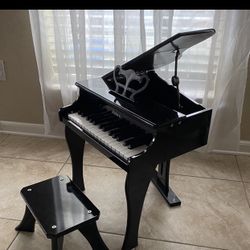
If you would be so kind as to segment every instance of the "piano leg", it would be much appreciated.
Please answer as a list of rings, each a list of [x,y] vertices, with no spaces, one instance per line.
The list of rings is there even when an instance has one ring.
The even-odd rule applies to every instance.
[[[181,205],[181,202],[174,192],[172,190],[169,185],[169,174],[170,164],[170,160],[166,160],[168,161],[163,162],[158,165],[158,172],[157,170],[152,180],[152,181],[157,188],[160,192],[169,205],[170,206],[177,206]]]
[[[145,166],[145,164],[141,164],[136,166],[130,166],[126,178],[125,187],[125,191],[127,203],[127,224],[125,238],[123,243],[122,250],[128,250],[133,248],[138,245],[138,232],[142,209],[146,193],[152,177],[154,173],[156,166]]]
[[[72,164],[72,181],[83,191],[85,190],[83,176],[83,154],[84,150],[85,140],[83,139],[74,132],[67,126],[65,126],[65,135],[67,143],[69,148]]]
[[[85,226],[85,225],[80,227],[79,230],[84,236],[87,239],[91,246],[93,250],[109,250],[105,243],[104,242],[99,232],[97,227],[96,222],[92,222]]]

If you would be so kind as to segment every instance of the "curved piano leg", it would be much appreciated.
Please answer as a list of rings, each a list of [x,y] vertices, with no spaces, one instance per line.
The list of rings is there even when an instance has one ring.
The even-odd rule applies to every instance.
[[[35,223],[35,219],[31,213],[27,206],[26,205],[25,212],[25,213],[21,222],[20,223],[15,229],[17,231],[34,232]]]
[[[155,171],[156,166],[145,166],[145,164],[141,164],[133,166],[129,166],[129,170],[127,174],[125,185],[125,191],[127,203],[127,225],[125,237],[122,248],[122,250],[128,250],[133,248],[138,245],[138,232],[142,209],[146,193],[152,177]]]
[[[85,190],[83,176],[83,154],[84,150],[85,140],[83,139],[74,132],[67,126],[65,126],[65,137],[69,148],[72,164],[72,181],[83,191]]]
[[[96,222],[93,222],[85,226],[80,227],[79,230],[86,239],[87,239],[91,246],[93,250],[109,250],[109,249],[104,242],[99,232],[97,227]]]

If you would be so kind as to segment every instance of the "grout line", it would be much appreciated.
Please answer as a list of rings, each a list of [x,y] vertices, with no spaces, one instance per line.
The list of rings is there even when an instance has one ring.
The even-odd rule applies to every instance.
[[[6,250],[8,250],[11,246],[17,237],[19,233],[18,231],[16,235],[14,238],[11,242],[9,246],[8,246]]]
[[[17,160],[19,159],[24,160],[35,161],[40,162],[55,163],[65,163],[63,162],[49,160],[45,160],[31,159],[20,157],[15,157],[0,155],[0,158],[4,158]]]
[[[85,165],[93,167],[102,168],[108,169],[112,169],[124,171],[124,170],[119,167],[110,167],[97,165],[93,164],[89,164],[85,163]]]
[[[0,219],[6,220],[10,220],[20,222],[22,220],[10,218],[2,217],[0,217]]]
[[[176,174],[172,173],[172,175],[170,172],[170,177],[171,175],[174,176],[180,176],[198,178],[205,179],[216,180],[227,181],[238,182],[242,182],[242,180],[236,180],[220,178],[213,177],[199,176],[184,174]],[[84,162],[83,167],[84,165],[93,167],[109,169],[113,169],[123,171],[125,171],[119,167],[109,167],[102,165],[98,165],[89,163],[85,163]],[[70,165],[73,163],[67,163],[65,164],[70,164]]]
[[[6,135],[0,142],[0,146],[9,136],[9,134],[5,134]]]
[[[124,238],[125,235],[121,233],[108,232],[106,231],[99,230],[100,233],[110,234],[118,236],[123,236]]]
[[[229,249],[215,247],[203,245],[200,245],[188,243],[180,242],[176,241],[166,240],[151,238],[142,237],[138,237],[140,240],[140,238],[142,239],[156,241],[164,242],[168,243],[172,243],[176,244],[185,245],[199,247],[213,249],[223,250],[227,250]]]
[[[63,167],[67,164],[73,165],[71,164],[73,163],[68,162],[70,155],[67,158],[65,162],[62,162],[50,160],[45,160],[31,159],[20,157],[16,157],[6,156],[0,155],[0,159],[3,158],[7,159],[22,160],[35,161],[39,162],[54,163],[63,163],[63,165],[59,171],[60,172]],[[213,177],[197,176],[185,174],[178,174],[170,173],[170,176],[183,176],[197,178],[215,180],[220,180],[238,182],[244,182],[249,183],[250,181],[243,181],[242,176],[241,176],[241,180],[235,180],[220,178]],[[83,167],[85,165],[93,167],[103,168],[108,169],[114,169],[122,171],[124,171],[124,170],[118,167],[109,167],[102,165],[102,166],[94,164],[88,163],[83,163]],[[235,155],[234,157],[236,157]],[[241,175],[241,173],[239,174]]]
[[[235,158],[237,164],[241,179],[242,182],[245,195],[249,208],[250,208],[250,201],[249,201],[246,189],[245,181],[244,183],[243,178],[239,165],[239,163],[236,155]]]
[[[67,162],[70,157],[69,155],[66,160],[63,164],[62,166],[57,173],[58,176],[62,170],[67,163]]]
[[[187,243],[175,241],[167,240],[152,238],[143,237],[139,236],[138,239],[141,239],[154,241],[158,241],[166,243],[171,243],[185,245],[199,247],[207,248],[212,249],[223,250],[227,250],[229,249],[215,247],[203,245],[199,245],[195,244]],[[101,233],[113,235],[120,236],[124,237],[124,234],[114,233],[115,232],[110,232],[99,230],[100,232]]]
[[[119,167],[108,167],[103,165],[99,165],[88,163],[84,163],[83,161],[83,166],[88,166],[100,168],[110,169],[114,169],[124,171],[124,170]],[[72,163],[65,163],[68,164],[72,165]]]
[[[238,182],[242,182],[242,180],[234,180],[221,178],[211,177],[201,176],[197,176],[185,174],[171,174],[170,172],[170,177],[171,175],[174,176],[184,176],[189,177],[200,178],[204,179],[217,180],[227,181]]]

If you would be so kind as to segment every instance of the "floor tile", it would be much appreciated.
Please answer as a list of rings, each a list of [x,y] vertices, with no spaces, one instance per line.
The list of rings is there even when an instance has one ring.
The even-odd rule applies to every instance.
[[[237,162],[238,162],[242,177],[243,181],[245,181],[250,182],[250,156],[246,156],[240,155],[241,156],[237,156]]]
[[[87,143],[85,144],[84,153],[84,164],[91,165],[106,167],[116,168],[120,168],[117,165],[110,160],[104,155],[92,146],[91,144]],[[71,158],[69,158],[68,163],[71,163]]]
[[[250,210],[244,192],[243,184],[239,182],[210,179],[182,176],[172,176],[171,181],[173,189],[182,201],[181,207],[169,208],[163,200],[161,196],[152,185],[152,192],[148,193],[145,202],[142,217],[139,235],[142,237],[165,240],[203,246],[235,250],[240,249],[250,249]]]
[[[23,232],[19,232],[18,235],[8,250],[34,250],[32,249],[38,250],[42,250],[51,249],[51,244],[50,240],[47,239],[45,235],[42,231],[40,227],[36,224],[35,231],[34,233]]]
[[[7,249],[8,247],[11,243],[17,234],[16,230],[15,232],[16,221],[4,219],[0,219],[0,249],[3,250]]]
[[[50,240],[46,238],[46,237],[42,231],[39,226],[36,226],[34,233],[20,232],[15,240],[12,244],[9,250],[50,250],[51,248],[50,244]],[[90,250],[92,249],[86,239],[82,235],[79,231],[75,231],[66,235],[65,235],[64,239],[63,250]],[[122,241],[123,237],[122,236],[104,233],[101,233],[102,238],[110,250],[121,250]]]
[[[250,246],[250,210],[245,195],[242,182],[220,180],[183,176],[171,176],[171,180],[172,187],[182,202],[181,207],[169,208],[155,187],[151,184],[146,197],[144,206],[139,234],[139,237],[155,239],[216,248],[230,249],[234,250],[241,249],[248,249]],[[99,221],[99,227],[101,231],[112,233],[124,234],[126,222],[126,205],[124,189],[125,172],[117,169],[86,166],[85,171],[86,194],[102,212]],[[64,168],[61,174],[70,174],[71,165],[67,164]]]
[[[49,178],[55,176],[63,165],[62,163],[55,163],[26,160],[18,159],[0,158],[0,195],[1,199],[0,206],[0,217],[5,218],[21,219],[24,212],[25,204],[20,194],[20,190],[24,187],[29,185]]]
[[[69,152],[65,140],[59,139],[40,137],[27,136],[19,135],[9,135],[0,145],[0,156],[4,156],[16,158],[22,158],[26,159],[46,161],[65,162],[69,156]]]
[[[238,168],[235,156],[229,155],[217,154],[197,152],[196,150],[191,152],[187,153],[176,158],[171,160],[171,174],[180,174],[194,176],[214,178],[233,180],[241,180],[240,174]]]
[[[104,232],[117,233],[124,234],[125,230],[126,220],[126,205],[124,188],[125,178],[125,172],[119,169],[96,167],[85,165],[84,169],[85,193],[101,212],[99,220],[100,230]],[[60,173],[60,175],[67,175],[71,178],[71,164],[66,164]],[[117,216],[112,216],[114,214]]]
[[[138,250],[168,250],[166,249],[173,250],[215,250],[217,248],[210,248],[195,246],[188,245],[176,243],[160,241],[147,239],[143,239],[139,238],[138,243],[139,243],[137,248],[135,249]]]
[[[92,249],[87,241],[78,230],[74,232],[69,234],[65,236],[65,240],[64,249],[67,250],[73,250],[71,249],[78,250],[90,250]],[[123,236],[105,233],[101,233],[102,238],[107,246],[110,250],[120,250],[123,242]]]
[[[244,184],[246,191],[247,198],[249,202],[250,205],[250,183],[247,182],[245,183]]]
[[[4,141],[4,140],[8,135],[9,134],[1,133],[0,134],[0,143]]]

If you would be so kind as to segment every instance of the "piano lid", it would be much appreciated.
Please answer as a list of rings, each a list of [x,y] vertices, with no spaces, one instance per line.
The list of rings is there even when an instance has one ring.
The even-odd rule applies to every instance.
[[[203,30],[199,30],[187,32],[179,33],[162,42],[156,46],[142,54],[136,57],[123,65],[122,66],[123,69],[132,69],[136,71],[144,71],[153,69],[161,67],[165,65],[169,64],[175,60],[176,51],[179,50],[180,54],[179,58],[183,52],[187,49],[207,39],[216,33],[214,29],[205,29]],[[109,75],[110,73],[106,74]]]

